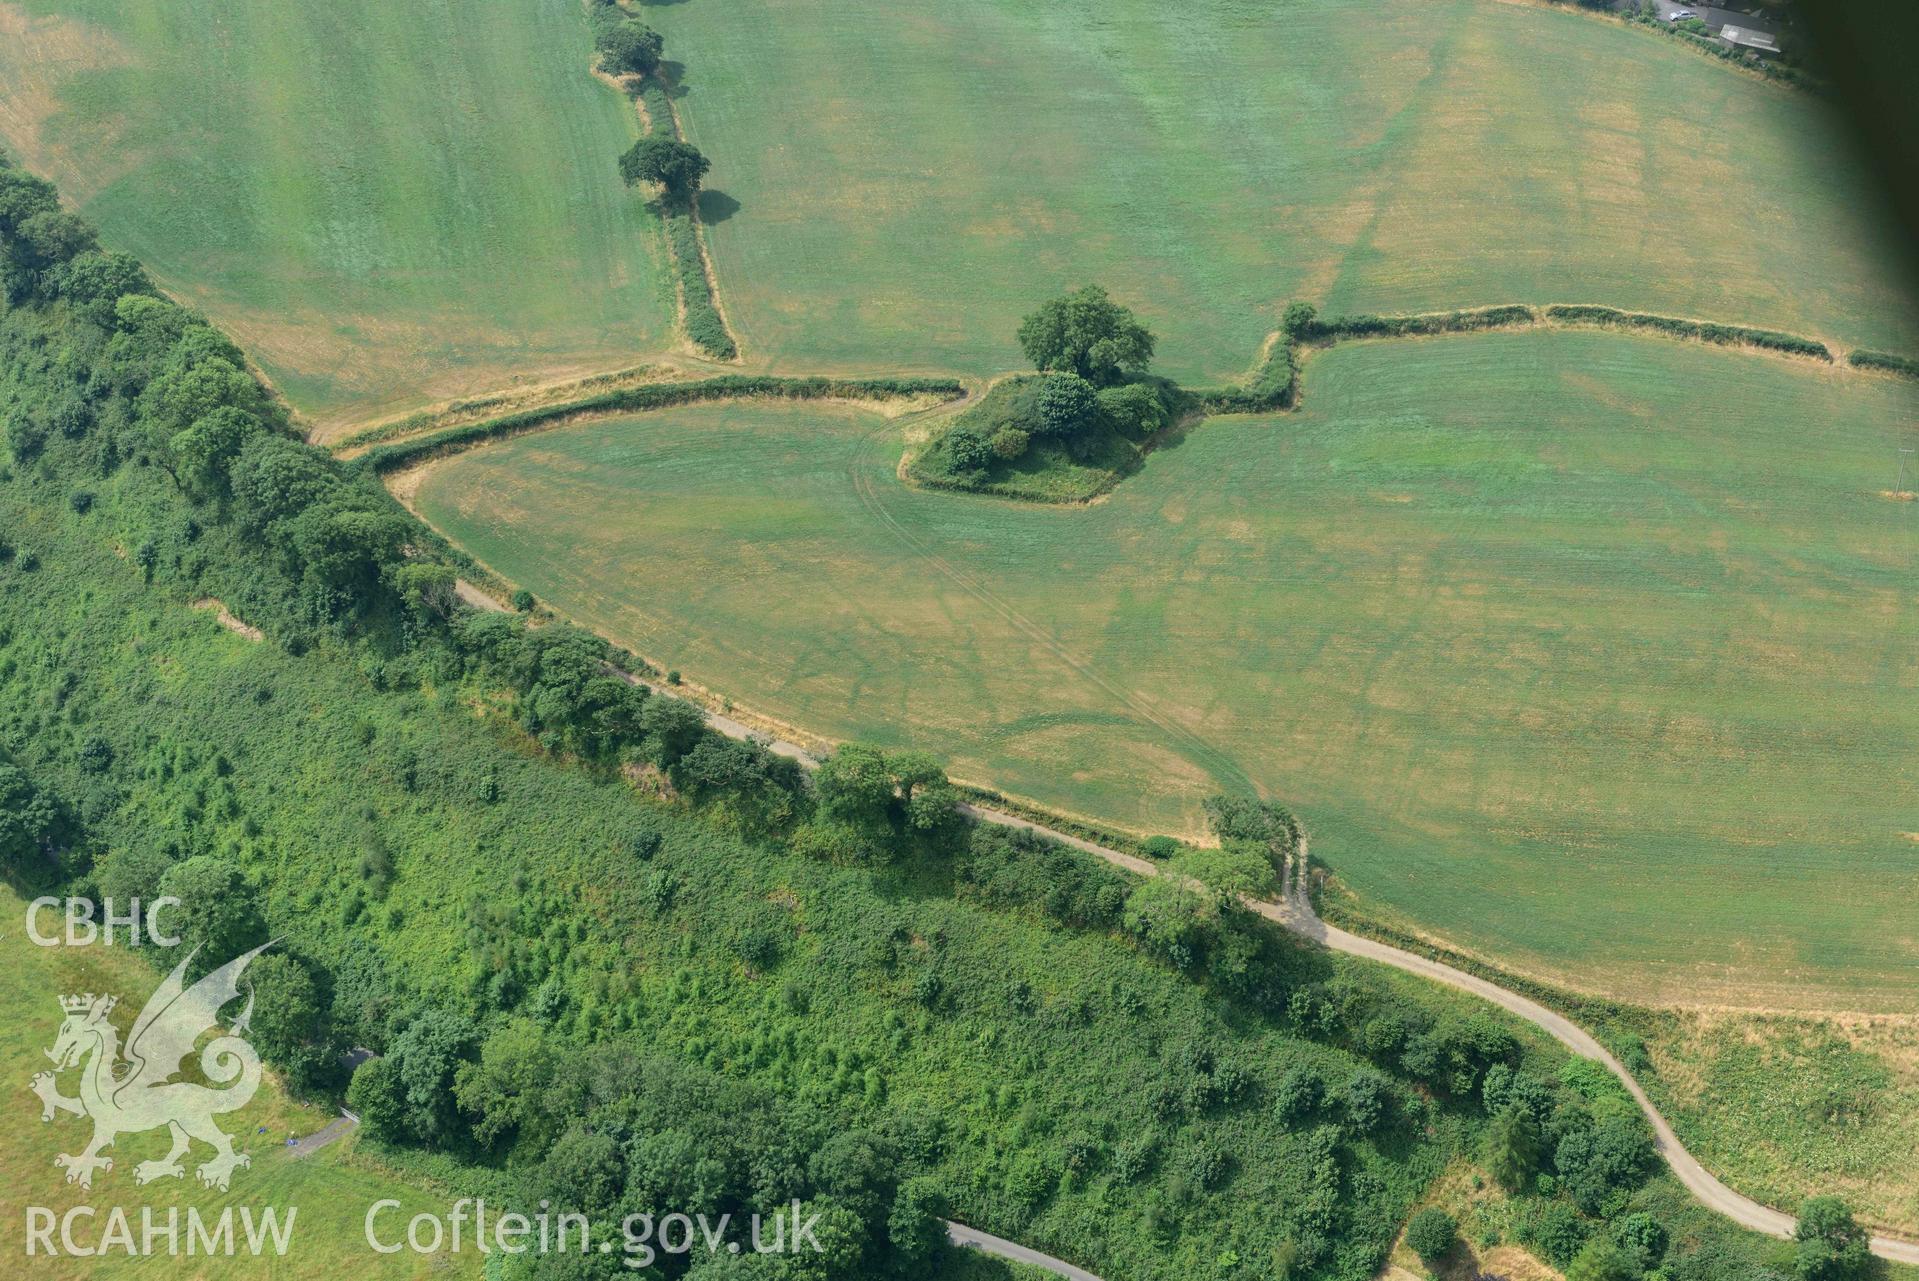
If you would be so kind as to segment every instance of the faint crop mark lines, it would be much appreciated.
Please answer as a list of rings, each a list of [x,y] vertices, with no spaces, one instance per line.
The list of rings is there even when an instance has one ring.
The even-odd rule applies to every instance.
[[[1048,651],[1076,675],[1176,741],[1221,784],[1255,794],[1259,790],[1230,756],[1158,711],[1136,693],[1115,684],[1090,663],[1071,652],[1047,630],[980,581],[942,556],[925,540],[908,529],[886,508],[871,480],[871,447],[890,432],[890,424],[867,435],[853,454],[848,470],[848,478],[865,511],[926,563],[994,612],[1021,634]]]

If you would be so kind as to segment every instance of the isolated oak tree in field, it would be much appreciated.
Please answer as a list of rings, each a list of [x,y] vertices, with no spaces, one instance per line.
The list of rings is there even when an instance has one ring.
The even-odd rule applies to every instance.
[[[710,161],[692,145],[676,139],[654,134],[639,140],[620,157],[619,168],[622,178],[629,187],[644,181],[659,183],[670,196],[685,198],[698,189],[701,180],[710,167]]]
[[[1073,293],[1049,301],[1023,320],[1017,338],[1031,362],[1041,371],[1073,373],[1097,386],[1111,385],[1147,369],[1154,351],[1155,338],[1128,308],[1114,302],[1102,287],[1090,284]]]

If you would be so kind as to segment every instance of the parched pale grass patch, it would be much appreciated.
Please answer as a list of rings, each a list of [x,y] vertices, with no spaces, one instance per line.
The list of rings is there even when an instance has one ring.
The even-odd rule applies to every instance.
[[[666,346],[672,313],[656,218],[620,182],[613,161],[639,131],[630,104],[589,75],[590,40],[578,0],[485,0],[462,6],[366,3],[287,5],[267,0],[38,0],[0,4],[0,135],[29,167],[60,182],[111,245],[137,254],[162,282],[227,328],[319,430],[531,379],[568,377],[633,364],[636,355]]]
[[[1197,832],[1205,793],[1250,783],[1300,807],[1316,853],[1378,910],[1533,974],[1636,999],[1787,1009],[1910,1009],[1919,936],[1906,905],[1919,891],[1907,810],[1919,754],[1918,660],[1903,624],[1914,555],[1909,507],[1884,501],[1914,404],[1911,386],[1762,356],[1604,332],[1537,330],[1336,347],[1313,356],[1301,413],[1204,422],[1096,506],[1061,509],[910,490],[897,481],[900,428],[848,408],[743,404],[670,411],[531,436],[453,459],[427,475],[415,499],[428,518],[484,561],[567,614],[751,707],[833,738],[861,736],[936,748],[967,778],[1138,831]]]

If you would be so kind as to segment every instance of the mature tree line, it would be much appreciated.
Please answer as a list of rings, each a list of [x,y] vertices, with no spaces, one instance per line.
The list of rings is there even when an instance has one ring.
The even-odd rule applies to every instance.
[[[697,148],[675,136],[669,121],[654,120],[653,129],[619,157],[617,169],[628,187],[644,182],[657,184],[666,198],[677,205],[689,205],[711,163]],[[612,75],[643,78],[660,74],[665,41],[660,33],[627,14],[612,0],[594,0],[591,16],[595,46],[602,70]]]

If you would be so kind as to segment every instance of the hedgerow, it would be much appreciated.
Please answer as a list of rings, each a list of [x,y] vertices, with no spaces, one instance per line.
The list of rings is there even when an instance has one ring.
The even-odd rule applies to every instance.
[[[1605,306],[1556,304],[1545,308],[1546,318],[1557,323],[1615,328],[1648,330],[1718,345],[1752,347],[1831,361],[1831,352],[1822,342],[1783,332],[1626,311]]]
[[[1283,333],[1276,339],[1255,376],[1244,385],[1212,389],[1193,389],[1188,393],[1195,408],[1208,413],[1261,413],[1290,408],[1296,397],[1299,362],[1295,335]]]
[[[707,401],[752,398],[803,400],[830,399],[872,400],[927,395],[956,398],[965,393],[958,380],[937,378],[881,378],[849,379],[739,375],[724,375],[709,379],[619,388],[587,397],[539,407],[374,448],[356,460],[375,473],[385,473],[433,457],[538,428],[551,422],[580,414],[647,411]]]
[[[1919,378],[1919,359],[1870,350],[1860,349],[1851,352],[1848,358],[1850,364],[1855,367],[1892,373],[1911,378]]]
[[[1590,12],[1614,17],[1624,22],[1655,31],[1694,49],[1762,76],[1816,93],[1826,93],[1830,86],[1826,80],[1784,55],[1762,58],[1666,19],[1664,15],[1674,8],[1665,0],[1640,0],[1636,6],[1615,7],[1604,0],[1556,0],[1560,3],[1576,3]]]
[[[658,202],[676,267],[688,338],[716,359],[731,360],[737,356],[737,346],[720,313],[712,291],[705,251],[690,201],[668,197]],[[640,95],[654,130],[677,130],[671,100],[656,77],[649,75],[640,84]]]
[[[417,411],[395,419],[357,430],[328,442],[330,448],[337,450],[360,449],[392,439],[424,431],[447,419],[473,416],[539,393],[513,390],[450,401],[441,406]],[[663,366],[641,365],[589,375],[570,381],[564,388],[575,392],[645,379],[665,370]]]
[[[1531,306],[1515,304],[1437,313],[1386,316],[1362,314],[1315,321],[1306,332],[1305,337],[1320,339],[1421,336],[1457,332],[1469,332],[1534,324],[1539,317]]]

